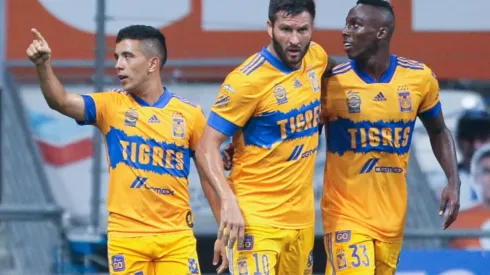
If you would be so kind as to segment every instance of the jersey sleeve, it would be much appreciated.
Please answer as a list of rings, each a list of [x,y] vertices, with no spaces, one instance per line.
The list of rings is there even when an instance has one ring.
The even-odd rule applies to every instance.
[[[254,113],[260,96],[246,77],[237,72],[232,72],[227,78],[221,87],[208,119],[208,125],[226,136],[232,136],[239,128],[243,127]]]
[[[199,144],[199,142],[203,132],[206,125],[206,119],[204,114],[200,106],[198,106],[198,111],[196,112],[196,116],[193,124],[193,128],[191,133],[190,136],[190,140],[189,145],[191,152],[192,156],[194,156],[194,152],[195,152]]]
[[[441,111],[441,105],[439,99],[439,94],[440,90],[438,81],[434,73],[428,68],[426,68],[427,72],[426,89],[424,97],[419,108],[419,116],[425,119],[430,119],[436,117]]]
[[[84,113],[85,113],[83,121],[76,121],[80,125],[95,125],[100,128],[104,119],[107,107],[110,103],[112,101],[112,97],[113,93],[109,92],[100,92],[102,93],[97,93],[81,95],[84,101],[85,107]]]

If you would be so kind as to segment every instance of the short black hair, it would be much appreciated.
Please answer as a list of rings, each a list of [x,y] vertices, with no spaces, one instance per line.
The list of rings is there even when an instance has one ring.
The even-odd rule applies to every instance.
[[[282,11],[286,12],[290,16],[295,16],[305,11],[307,11],[311,16],[313,21],[315,19],[316,9],[314,0],[270,0],[269,8],[269,12],[268,16],[270,21],[273,23],[277,20],[277,13]]]
[[[385,25],[388,29],[389,31],[388,38],[390,39],[394,32],[395,28],[395,17],[394,10],[390,2],[383,0],[358,0],[357,5],[361,4],[368,5],[381,8],[385,11],[383,20]]]
[[[472,141],[476,139],[486,139],[490,137],[490,113],[484,110],[466,110],[459,118],[457,122],[456,133],[456,138],[461,139]]]
[[[131,25],[124,28],[119,31],[116,38],[116,44],[125,39],[136,40],[150,42],[147,44],[154,49],[159,56],[161,61],[160,68],[164,68],[163,67],[167,60],[168,52],[167,53],[166,39],[163,33],[159,30],[151,26],[143,25]]]

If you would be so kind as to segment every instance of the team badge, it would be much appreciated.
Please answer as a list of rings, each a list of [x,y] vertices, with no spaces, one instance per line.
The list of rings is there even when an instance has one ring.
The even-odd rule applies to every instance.
[[[314,262],[313,251],[310,251],[308,258],[307,265],[307,267],[312,267]]]
[[[125,112],[125,125],[131,127],[135,127],[138,119],[138,115],[137,111],[133,109],[130,109]]]
[[[336,259],[337,265],[338,270],[342,270],[346,268],[347,268],[347,262],[345,252],[341,249],[337,250],[337,251]]]
[[[186,221],[187,225],[191,228],[193,228],[193,219],[192,212],[190,211],[188,211],[186,215]]]
[[[277,101],[277,104],[280,105],[284,104],[288,102],[286,89],[280,85],[278,84],[277,83],[274,89],[274,95]]]
[[[185,134],[185,120],[183,116],[180,112],[174,112],[172,116],[172,125],[173,137],[178,138],[184,138]]]
[[[238,264],[238,271],[239,275],[249,275],[248,269],[248,265],[246,260],[244,261],[239,261]]]
[[[400,108],[400,112],[404,113],[405,112],[411,112],[412,110],[412,99],[410,91],[409,92],[408,87],[403,85],[398,87],[398,99]]]
[[[308,77],[309,79],[314,92],[316,92],[320,91],[320,83],[318,79],[317,75],[315,71],[312,71],[308,73]]]
[[[349,91],[347,94],[347,98],[346,101],[349,113],[360,113],[361,107],[361,99],[358,92]]]
[[[188,267],[191,274],[199,274],[199,269],[198,262],[193,258],[189,258],[188,261]]]

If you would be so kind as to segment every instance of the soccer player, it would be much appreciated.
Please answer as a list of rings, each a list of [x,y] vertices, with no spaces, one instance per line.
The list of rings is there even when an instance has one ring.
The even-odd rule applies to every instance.
[[[456,218],[458,213],[460,181],[458,175],[454,141],[445,124],[439,100],[439,85],[434,73],[425,64],[391,54],[389,44],[395,28],[394,12],[389,2],[378,0],[360,0],[348,13],[343,33],[344,47],[350,61],[334,68],[326,88],[326,93],[322,101],[322,119],[326,122],[327,152],[322,209],[327,257],[326,274],[350,274],[383,275],[394,274],[402,245],[407,205],[406,175],[408,166],[410,144],[417,116],[421,119],[429,135],[434,154],[444,170],[448,183],[442,193],[440,216],[449,204],[449,211],[443,222],[443,228],[447,228]]]
[[[318,132],[320,109],[321,78],[327,68],[328,57],[323,48],[311,41],[315,11],[314,0],[271,0],[269,8],[268,34],[272,38],[269,45],[250,57],[227,76],[216,99],[196,155],[200,163],[205,165],[204,171],[219,195],[222,208],[218,238],[229,245],[230,270],[235,274],[311,274],[313,261],[312,252],[314,241],[314,219],[313,172],[318,143]],[[232,135],[235,150],[233,168],[227,181],[219,148]]]
[[[82,125],[95,125],[105,137],[110,176],[108,202],[108,253],[111,274],[200,274],[195,239],[192,229],[193,219],[189,202],[188,179],[191,158],[197,147],[206,122],[200,106],[194,105],[173,94],[162,84],[160,72],[167,58],[165,36],[158,30],[150,26],[134,25],[120,30],[116,38],[115,55],[117,75],[124,89],[86,95],[67,93],[51,68],[51,50],[47,42],[37,30],[32,30],[35,38],[27,50],[27,55],[36,66],[42,92],[49,106],[60,113],[72,118]],[[215,213],[219,214],[219,201],[213,199],[214,191],[210,185],[202,181],[204,192],[208,197]]]

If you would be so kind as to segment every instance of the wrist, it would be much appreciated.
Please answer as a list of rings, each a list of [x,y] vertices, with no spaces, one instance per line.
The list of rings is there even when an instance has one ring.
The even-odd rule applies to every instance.
[[[49,59],[47,60],[37,64],[36,65],[37,68],[46,68],[51,66],[51,59]]]

